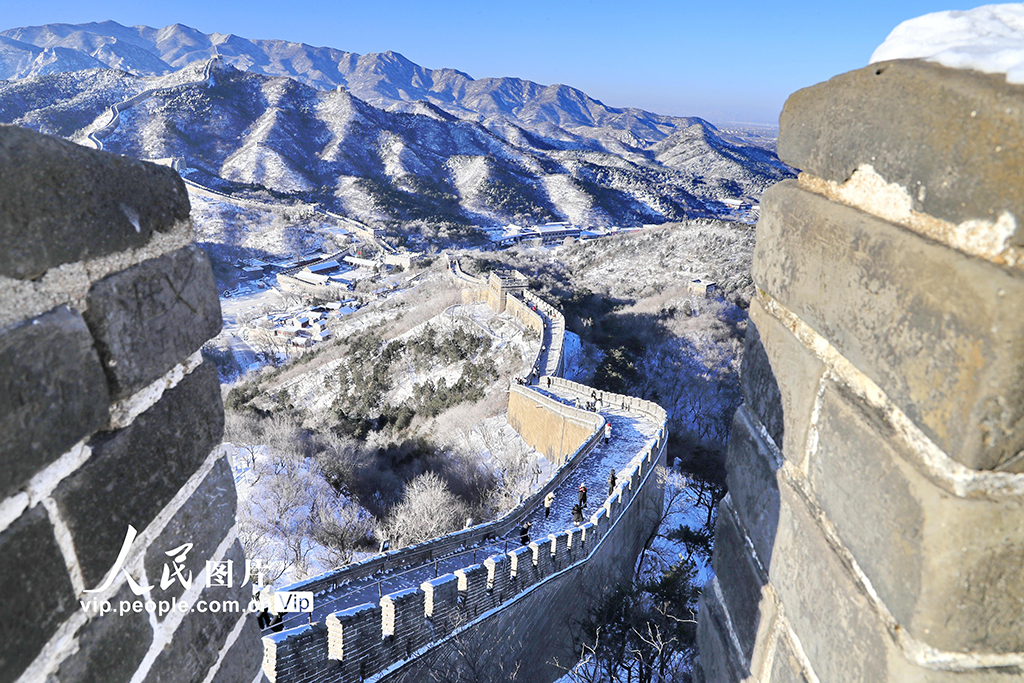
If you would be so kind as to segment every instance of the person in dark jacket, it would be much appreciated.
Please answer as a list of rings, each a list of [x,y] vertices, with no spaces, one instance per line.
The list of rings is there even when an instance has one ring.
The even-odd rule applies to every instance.
[[[611,470],[608,481],[608,490],[609,488],[608,496],[611,496],[614,492],[617,480],[616,479],[616,475],[614,470]]]
[[[581,484],[578,489],[578,502],[581,507],[585,509],[587,506],[587,488],[585,485]]]
[[[578,526],[583,524],[583,516],[582,507],[578,503],[573,506],[572,511],[573,519],[573,523]]]
[[[520,537],[521,545],[528,545],[530,542],[530,538],[529,531],[532,526],[532,523],[525,520],[520,528]]]

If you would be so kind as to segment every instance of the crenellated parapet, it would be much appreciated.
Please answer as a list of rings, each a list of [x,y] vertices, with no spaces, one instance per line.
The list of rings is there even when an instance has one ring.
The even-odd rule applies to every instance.
[[[276,682],[396,680],[405,675],[416,677],[417,666],[445,665],[452,643],[493,628],[528,611],[536,618],[536,601],[552,600],[563,610],[585,609],[590,603],[580,591],[580,583],[593,584],[598,591],[605,590],[620,570],[610,569],[620,563],[631,572],[638,538],[644,537],[661,506],[661,486],[655,471],[664,458],[667,442],[664,411],[654,404],[606,392],[605,399],[617,407],[629,403],[658,425],[654,437],[621,468],[618,485],[608,498],[598,502],[586,523],[561,529],[529,543],[491,554],[444,575],[383,595],[379,601],[342,609],[313,624],[300,626],[264,638],[266,676]],[[589,423],[577,452],[546,487],[521,507],[524,513],[538,509],[547,490],[552,490],[573,473],[574,467],[603,437],[604,420],[599,414],[575,408],[564,396],[590,396],[588,387],[553,377],[552,383],[566,390],[560,400],[529,387],[513,385],[511,394],[533,401],[533,414],[574,415]],[[522,656],[521,649],[539,654],[567,647],[564,634],[540,631],[522,636],[518,646],[487,656],[500,659]],[[522,517],[518,510],[492,524],[513,530]],[[528,665],[540,671],[552,671],[549,656],[538,656]],[[338,582],[345,569],[331,579]],[[296,584],[290,589],[310,589]],[[539,384],[547,386],[546,376]]]
[[[780,158],[803,171],[797,180],[778,184],[763,196],[753,267],[755,285],[741,381],[745,399],[734,420],[727,462],[729,493],[720,507],[713,563],[717,576],[703,596],[698,634],[700,657],[707,681],[983,681],[1024,677],[1024,307],[1021,171],[1024,166],[1024,88],[994,76],[910,60],[878,63],[793,94],[780,117]]]

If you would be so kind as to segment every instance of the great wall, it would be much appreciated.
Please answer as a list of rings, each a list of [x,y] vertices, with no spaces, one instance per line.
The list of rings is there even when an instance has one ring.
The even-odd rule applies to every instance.
[[[199,347],[222,328],[213,273],[206,255],[194,245],[186,188],[174,170],[105,153],[13,126],[0,126],[0,420],[4,433],[0,498],[0,584],[4,585],[0,681],[171,681],[250,682],[259,675],[259,631],[249,615],[172,611],[157,615],[143,610],[114,615],[83,607],[80,601],[131,605],[136,601],[248,601],[249,587],[205,587],[205,569],[188,586],[177,582],[161,590],[161,569],[171,560],[166,551],[185,547],[189,566],[203,568],[206,562],[229,562],[241,572],[246,559],[237,536],[234,482],[229,464],[218,448],[224,421],[217,372],[202,360]]]
[[[197,350],[221,325],[210,265],[192,243],[186,187],[172,170],[87,149],[11,126],[1,126],[0,145],[0,423],[4,428],[0,552],[5,618],[0,624],[0,681],[201,682],[423,680],[427,670],[469,655],[494,672],[518,670],[519,680],[551,680],[573,654],[567,619],[628,572],[662,503],[654,467],[665,457],[665,413],[653,403],[603,393],[598,414],[570,405],[591,391],[561,378],[560,316],[506,272],[482,283],[450,265],[473,301],[493,301],[543,335],[532,383],[510,388],[509,421],[562,467],[553,481],[503,519],[391,553],[294,586],[319,594],[313,621],[260,639],[252,617],[195,612],[101,614],[81,607],[80,598],[133,601],[133,583],[154,584],[172,549],[190,543],[190,560],[245,564],[234,521],[235,495],[229,467],[217,450],[223,420],[217,379]],[[765,193],[758,233],[752,301],[742,379],[745,402],[736,415],[728,455],[729,492],[719,511],[712,581],[703,593],[698,630],[701,675],[707,681],[1004,681],[1024,678],[1024,329],[1020,169],[1024,167],[1024,88],[991,76],[912,61],[893,61],[850,73],[793,95],[782,114],[779,155],[805,172]],[[582,527],[556,523],[525,547],[504,540],[550,490],[571,491],[582,476],[598,492],[610,467],[619,470],[621,483]],[[248,589],[205,588],[205,569],[188,589],[171,585],[170,598],[244,599]],[[605,419],[614,427],[613,444],[600,444]]]
[[[556,309],[526,290],[526,278],[515,272],[492,273],[486,282],[466,275],[455,260],[449,264],[454,280],[472,287],[464,291],[464,302],[486,302],[495,310],[509,313],[539,333],[541,344],[528,382],[509,387],[508,421],[530,445],[561,466],[549,482],[500,519],[418,545],[402,549],[281,589],[313,592],[316,606],[312,615],[296,615],[283,622],[284,631],[264,635],[264,674],[274,682],[423,680],[430,667],[455,667],[468,650],[476,664],[497,671],[515,671],[526,680],[553,680],[574,657],[570,622],[581,618],[606,593],[633,573],[635,560],[660,518],[662,493],[655,468],[664,461],[667,439],[665,411],[652,402],[593,389],[559,377],[564,365],[564,319]],[[599,503],[587,522],[578,527],[565,521],[580,484],[586,484]],[[524,521],[532,522],[534,542],[521,546],[514,535]],[[559,502],[551,519],[542,514],[542,500],[551,491]],[[606,499],[602,492],[609,470],[617,471],[618,486]],[[597,401],[600,412],[579,409],[576,402]],[[605,444],[605,423],[611,424],[612,439]]]

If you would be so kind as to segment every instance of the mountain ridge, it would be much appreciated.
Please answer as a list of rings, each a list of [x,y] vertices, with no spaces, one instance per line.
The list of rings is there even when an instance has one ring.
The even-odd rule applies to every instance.
[[[613,109],[567,85],[546,86],[517,78],[475,79],[455,69],[426,70],[396,52],[362,55],[274,40],[252,41],[229,34],[205,34],[180,24],[157,29],[105,22],[81,25],[57,24],[0,31],[0,69],[19,70],[0,84],[0,122],[14,123],[86,143],[90,135],[101,135],[105,149],[144,159],[183,158],[197,180],[226,191],[291,195],[375,224],[419,222],[464,225],[565,220],[584,225],[635,225],[704,217],[729,217],[750,221],[755,214],[735,207],[755,205],[766,186],[793,173],[767,148],[739,143],[699,117],[668,117],[636,109]],[[324,89],[316,84],[327,68],[346,83]],[[129,101],[112,127],[109,108]]]
[[[3,30],[0,36],[25,45],[24,52],[33,54],[32,48],[71,49],[104,65],[139,75],[162,75],[193,62],[220,56],[225,62],[243,70],[274,76],[288,76],[322,90],[344,87],[371,104],[382,108],[422,99],[462,118],[475,117],[479,120],[499,114],[529,123],[550,123],[562,127],[619,127],[652,142],[663,139],[671,129],[698,121],[697,117],[679,117],[657,114],[640,109],[610,107],[575,88],[562,84],[545,85],[513,77],[491,77],[476,79],[454,68],[426,69],[394,51],[361,55],[332,48],[272,39],[248,39],[232,34],[205,34],[179,23],[158,29],[146,26],[126,27],[112,21],[84,24],[52,24]],[[81,68],[72,62],[67,69],[52,61],[46,65],[17,69],[0,67],[0,78],[8,80]],[[146,60],[136,51],[118,47],[118,41],[126,42],[159,60]],[[552,108],[552,102],[573,105],[573,116],[564,107]],[[8,44],[8,51],[19,47]]]

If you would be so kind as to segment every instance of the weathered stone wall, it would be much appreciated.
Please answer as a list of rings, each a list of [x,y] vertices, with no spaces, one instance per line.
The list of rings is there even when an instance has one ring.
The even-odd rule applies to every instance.
[[[764,194],[753,267],[758,296],[752,301],[742,379],[745,402],[735,416],[728,458],[729,493],[720,509],[714,560],[716,577],[702,598],[698,640],[706,681],[1003,681],[1024,677],[1024,437],[1024,264],[1019,217],[1024,216],[1024,88],[992,76],[903,60],[877,64],[795,93],[780,118],[780,158],[803,171],[798,180],[782,182]]]
[[[513,386],[509,392],[508,422],[532,448],[543,453],[550,462],[560,464],[584,442],[603,426],[603,419],[593,413],[567,406],[519,386]]]
[[[5,435],[0,445],[0,581],[5,616],[0,622],[0,682],[58,680],[64,683],[84,681],[252,681],[259,673],[259,635],[249,615],[174,611],[160,616],[143,611],[97,614],[80,603],[109,600],[116,612],[122,600],[237,601],[247,606],[250,587],[239,588],[245,561],[235,528],[235,490],[229,463],[214,450],[221,438],[223,416],[217,371],[202,363],[199,347],[221,328],[220,310],[209,261],[193,243],[188,198],[182,180],[170,169],[101,152],[11,126],[0,126],[0,430]],[[165,553],[190,542],[183,564],[194,580],[187,591],[180,582],[161,588],[162,569],[174,560]],[[206,588],[205,561],[233,561],[234,588]],[[125,556],[119,558],[130,525],[139,532]],[[136,597],[125,574],[152,590]]]

